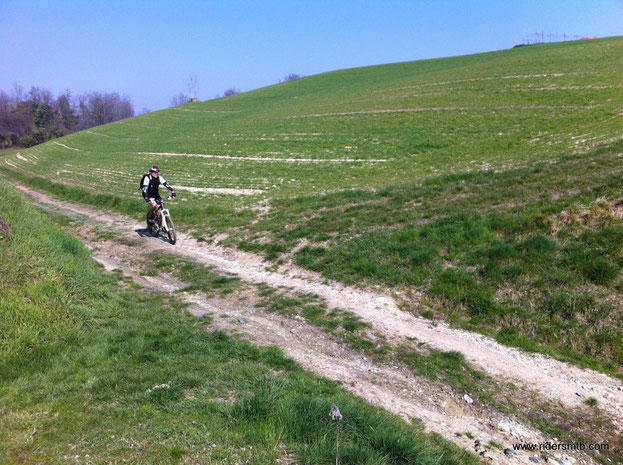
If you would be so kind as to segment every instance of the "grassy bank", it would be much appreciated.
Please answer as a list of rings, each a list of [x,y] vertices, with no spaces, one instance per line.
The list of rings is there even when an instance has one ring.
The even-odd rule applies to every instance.
[[[0,209],[3,219],[10,224],[16,237],[0,239],[0,411],[0,455],[5,463],[20,463],[76,461],[83,463],[136,462],[145,463],[272,463],[291,454],[306,463],[331,463],[334,459],[334,427],[328,415],[332,404],[339,405],[343,415],[340,463],[478,463],[473,457],[434,436],[423,435],[417,428],[372,407],[345,392],[335,384],[308,374],[274,348],[261,349],[205,327],[206,323],[188,316],[175,300],[134,290],[101,271],[78,241],[55,227],[52,222],[30,207],[22,197],[0,180]]]
[[[623,283],[620,273],[623,265],[623,211],[615,205],[622,195],[621,185],[620,152],[623,146],[619,145],[587,154],[565,157],[551,162],[503,172],[490,171],[428,179],[425,183],[389,187],[378,191],[353,191],[336,193],[323,197],[301,197],[282,202],[253,227],[254,232],[239,245],[277,260],[304,240],[308,244],[293,255],[300,266],[322,272],[325,276],[345,282],[393,287],[405,293],[405,306],[413,292],[424,292],[424,298],[416,300],[412,309],[429,318],[443,318],[463,326],[495,335],[501,342],[534,351],[547,352],[559,358],[621,376],[623,365],[623,324],[619,301]]]

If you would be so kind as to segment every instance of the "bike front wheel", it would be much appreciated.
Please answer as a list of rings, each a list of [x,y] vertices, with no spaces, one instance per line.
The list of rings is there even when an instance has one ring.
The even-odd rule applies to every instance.
[[[171,217],[167,215],[165,218],[167,229],[167,235],[171,244],[175,244],[177,239],[176,237],[176,233],[174,227]]]

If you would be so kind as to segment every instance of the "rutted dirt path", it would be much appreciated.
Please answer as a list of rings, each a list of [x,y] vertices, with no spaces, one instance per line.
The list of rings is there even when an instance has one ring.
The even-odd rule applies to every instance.
[[[402,342],[408,336],[438,349],[460,351],[471,364],[504,382],[512,382],[571,408],[579,406],[586,397],[596,397],[601,407],[615,418],[619,430],[623,421],[623,388],[621,382],[590,370],[582,370],[540,355],[527,354],[501,345],[481,335],[453,329],[441,324],[434,327],[428,322],[401,311],[390,296],[349,288],[338,283],[330,283],[313,273],[294,267],[279,272],[267,271],[261,258],[247,253],[198,242],[186,234],[178,233],[178,244],[173,246],[162,240],[146,237],[132,247],[113,242],[82,238],[94,252],[94,257],[110,269],[118,268],[141,284],[167,292],[171,292],[184,286],[171,279],[141,277],[132,265],[149,250],[158,249],[188,257],[196,261],[237,275],[245,281],[266,283],[274,287],[286,286],[325,297],[329,305],[353,312],[372,324],[375,331],[383,333],[390,341]],[[422,419],[426,427],[469,450],[473,450],[473,440],[463,433],[469,432],[483,444],[494,441],[507,447],[514,442],[543,442],[547,440],[543,434],[513,421],[495,412],[484,412],[467,403],[448,388],[436,386],[427,378],[414,377],[413,373],[398,367],[379,367],[365,357],[338,344],[321,331],[300,321],[264,312],[255,308],[224,300],[208,300],[196,295],[185,295],[186,300],[193,303],[191,311],[196,314],[212,313],[215,326],[236,332],[257,343],[281,346],[288,356],[296,360],[307,369],[343,383],[345,387],[371,402],[408,419],[416,417]],[[124,238],[135,241],[145,235],[143,225],[130,218],[112,213],[104,214],[90,207],[57,200],[23,187],[17,187],[38,202],[80,215],[118,230]],[[509,460],[501,451],[494,449],[485,453],[497,462]],[[512,458],[513,463],[529,463],[529,454],[524,452]],[[512,434],[499,428],[500,422],[510,425]],[[585,456],[575,456],[583,463],[593,463]],[[161,285],[165,281],[172,284],[166,288]]]
[[[218,298],[209,298],[197,293],[177,292],[177,296],[190,303],[189,311],[196,316],[211,315],[210,328],[223,330],[237,337],[241,337],[261,346],[280,346],[287,356],[295,360],[305,369],[341,383],[343,387],[370,402],[400,416],[407,421],[419,418],[427,431],[437,432],[445,438],[472,452],[483,452],[483,458],[494,463],[503,463],[508,460],[501,450],[488,447],[491,441],[509,447],[512,443],[527,442],[544,442],[551,439],[502,415],[483,411],[466,403],[463,398],[448,387],[416,375],[405,366],[378,366],[366,356],[339,343],[318,328],[311,326],[302,320],[265,311],[249,304]],[[155,277],[145,276],[136,273],[137,254],[144,253],[145,247],[135,248],[101,240],[94,244],[86,243],[92,250],[94,258],[105,266],[108,271],[119,270],[139,284],[154,291],[174,293],[187,285],[165,273]],[[513,463],[531,464],[529,452],[521,452],[513,457]],[[582,464],[592,464],[591,459],[582,454],[568,456]],[[507,424],[511,431],[503,431],[497,426],[501,423]],[[476,450],[473,443],[476,439],[483,445]]]

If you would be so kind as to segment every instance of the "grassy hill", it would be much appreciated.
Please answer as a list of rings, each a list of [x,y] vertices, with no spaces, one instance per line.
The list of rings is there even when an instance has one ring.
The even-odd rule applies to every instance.
[[[144,208],[135,184],[149,165],[158,163],[168,181],[179,189],[180,199],[172,208],[175,218],[207,240],[213,233],[226,232],[230,244],[260,253],[279,263],[289,260],[344,282],[392,287],[404,296],[404,306],[429,318],[444,318],[456,324],[492,334],[499,340],[620,375],[623,367],[623,348],[621,302],[623,255],[623,214],[614,204],[622,195],[621,153],[623,148],[622,38],[523,47],[478,55],[334,71],[222,99],[164,110],[82,132],[6,157],[0,168],[10,176],[65,197],[106,206],[135,215]]]
[[[78,133],[21,153],[26,160],[13,157],[10,162],[23,170],[57,182],[112,193],[122,198],[136,197],[135,178],[151,164],[158,163],[173,184],[183,187],[260,189],[267,197],[359,187],[374,187],[443,174],[473,171],[485,168],[502,169],[566,153],[585,151],[620,137],[620,56],[623,40],[618,38],[516,48],[512,50],[454,58],[384,65],[331,72],[217,100],[191,104],[152,113]],[[230,158],[143,154],[148,152],[205,155]],[[186,194],[191,203],[204,196],[198,192]]]

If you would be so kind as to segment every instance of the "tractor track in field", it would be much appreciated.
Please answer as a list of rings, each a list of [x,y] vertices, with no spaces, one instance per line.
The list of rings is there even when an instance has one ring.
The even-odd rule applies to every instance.
[[[135,264],[150,251],[160,250],[189,258],[196,262],[236,275],[247,282],[268,284],[274,287],[284,286],[323,297],[330,307],[337,307],[354,313],[373,326],[373,330],[384,335],[394,346],[413,338],[435,349],[461,352],[470,364],[502,383],[510,382],[568,409],[580,408],[587,397],[594,397],[603,411],[610,415],[618,434],[623,430],[623,385],[620,381],[591,370],[584,370],[538,354],[530,354],[504,346],[483,335],[451,328],[441,322],[436,325],[400,310],[393,298],[386,294],[351,288],[339,283],[329,282],[317,274],[289,265],[277,271],[268,271],[264,260],[252,254],[198,241],[179,231],[176,246],[147,234],[142,223],[120,214],[100,211],[92,207],[58,200],[20,185],[15,186],[37,203],[63,215],[84,218],[73,232],[93,251],[93,256],[109,270],[118,269],[144,287],[164,292],[176,292],[187,285],[170,277],[166,279],[142,276]],[[372,403],[408,419],[420,418],[427,430],[436,432],[466,449],[474,450],[473,441],[476,437],[483,445],[493,442],[508,447],[515,443],[557,441],[540,432],[484,406],[468,403],[451,388],[417,375],[402,366],[380,366],[364,355],[337,342],[321,330],[295,318],[284,317],[241,302],[210,298],[194,293],[180,293],[181,297],[191,304],[189,310],[196,315],[211,314],[214,320],[210,327],[223,329],[261,345],[276,345],[306,369],[342,383],[344,387]],[[496,463],[532,463],[526,451],[508,458],[499,450],[492,448],[485,453]],[[115,230],[126,242],[104,239],[92,233],[103,227]],[[587,454],[564,452],[576,464],[595,463]]]

